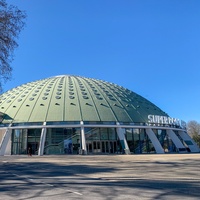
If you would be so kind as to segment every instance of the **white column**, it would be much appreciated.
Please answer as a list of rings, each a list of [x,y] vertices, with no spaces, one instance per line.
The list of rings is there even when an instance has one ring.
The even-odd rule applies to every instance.
[[[42,156],[44,153],[44,148],[46,137],[46,128],[42,128],[40,140],[39,151],[38,152],[38,156]],[[44,122],[43,125],[46,125],[46,122]]]
[[[127,142],[126,138],[125,137],[125,133],[124,129],[121,128],[119,123],[116,124],[120,127],[117,127],[117,134],[119,138],[120,142],[122,146],[123,151],[124,149],[125,154],[130,154],[130,150],[128,145]]]
[[[179,139],[177,135],[170,129],[168,129],[167,132],[168,135],[171,139],[176,147],[177,149],[178,147],[179,152],[187,152],[186,148],[185,147]]]
[[[164,152],[164,150],[155,134],[152,129],[148,128],[147,127],[146,132],[154,147],[156,151],[156,153],[163,154]]]
[[[3,155],[1,156],[5,155],[6,149],[7,146],[11,137],[12,130],[8,128],[7,128],[2,139],[0,146],[0,155]]]
[[[82,154],[87,154],[87,150],[86,143],[85,134],[83,124],[84,124],[83,121],[80,122],[81,126],[81,148]]]
[[[190,150],[190,152],[196,153],[194,152],[200,152],[200,150],[198,146],[188,134],[184,131],[178,131],[178,133],[180,136],[184,141]]]

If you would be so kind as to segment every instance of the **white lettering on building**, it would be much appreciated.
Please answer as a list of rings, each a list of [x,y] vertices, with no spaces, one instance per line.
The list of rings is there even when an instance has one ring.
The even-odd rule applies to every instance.
[[[169,125],[173,125],[178,126],[182,128],[186,128],[186,122],[183,121],[176,118],[169,117],[165,116],[153,115],[148,115],[148,122],[152,124],[152,123],[154,124]]]

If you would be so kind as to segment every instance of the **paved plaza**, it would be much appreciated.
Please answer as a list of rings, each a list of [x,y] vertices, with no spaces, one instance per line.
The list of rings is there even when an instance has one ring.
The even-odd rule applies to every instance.
[[[153,155],[74,155],[52,156],[34,156],[30,157],[26,156],[0,156],[0,199],[5,200],[42,200],[93,199],[98,200],[102,199],[109,200],[129,199],[148,200],[153,199],[166,200],[170,199],[177,200],[194,200],[200,199],[200,154],[155,154]]]

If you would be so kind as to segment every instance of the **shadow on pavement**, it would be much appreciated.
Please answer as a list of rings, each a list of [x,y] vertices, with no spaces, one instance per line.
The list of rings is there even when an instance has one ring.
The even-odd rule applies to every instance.
[[[63,189],[59,194],[68,195],[72,189],[79,191],[82,193],[89,193],[98,194],[105,199],[114,199],[120,196],[121,192],[138,197],[141,195],[146,195],[141,191],[145,191],[148,199],[148,193],[154,196],[154,199],[166,199],[166,197],[172,196],[183,197],[187,199],[200,197],[200,182],[195,180],[188,180],[189,176],[198,178],[199,174],[192,170],[200,163],[196,160],[189,160],[183,163],[160,161],[151,162],[152,166],[148,163],[140,162],[131,163],[133,164],[126,163],[126,170],[124,167],[125,162],[122,162],[121,167],[112,165],[112,168],[106,163],[98,165],[98,162],[94,165],[74,164],[62,164],[45,162],[7,163],[0,162],[0,196],[2,194],[12,197],[20,197],[22,194],[27,193],[31,190],[33,194],[28,199],[46,195],[46,192],[52,190],[52,188]],[[178,173],[184,171],[183,175],[180,173],[180,177],[176,175],[174,179],[168,179],[167,175],[159,179],[156,176],[157,172],[162,173],[168,172],[169,173]],[[187,180],[184,180],[185,167],[187,170],[188,175]],[[155,175],[155,179],[148,175],[153,172]],[[56,197],[57,194],[47,194],[51,197]],[[128,169],[129,174],[125,173]],[[77,199],[82,197],[76,197]]]

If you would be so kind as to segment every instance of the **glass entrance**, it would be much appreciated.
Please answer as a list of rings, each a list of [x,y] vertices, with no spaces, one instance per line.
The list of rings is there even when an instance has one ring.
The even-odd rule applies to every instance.
[[[30,146],[33,155],[37,155],[38,154],[40,139],[41,133],[41,129],[28,129],[28,133],[27,144],[28,149]]]
[[[107,141],[89,141],[86,143],[87,147],[88,154],[89,153],[97,154],[100,153],[110,154],[117,153],[117,141],[111,141],[105,140]]]
[[[27,151],[30,146],[33,155],[34,154],[38,154],[39,143],[40,141],[41,129],[14,129],[12,133],[12,152],[11,150],[12,155],[28,154],[27,153]]]
[[[85,128],[85,134],[87,150],[88,153],[97,154],[99,153],[108,154],[118,153],[119,150],[117,149],[120,149],[116,131],[115,128]]]
[[[77,154],[79,153],[80,145],[80,128],[48,128],[47,130],[45,144],[44,150],[44,154],[50,155],[51,154]]]

